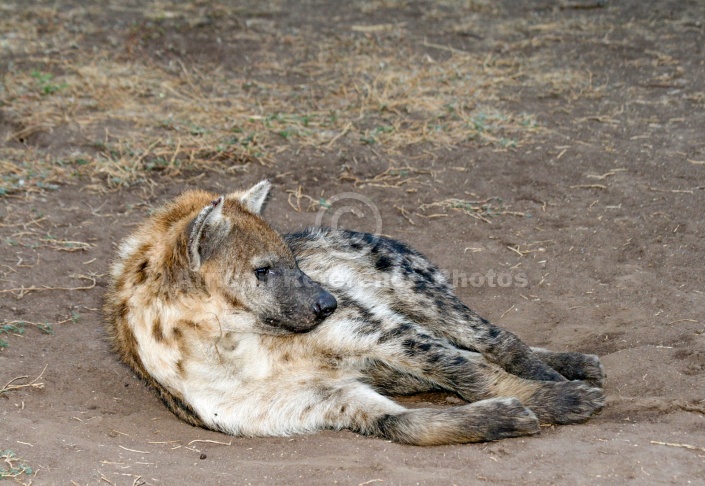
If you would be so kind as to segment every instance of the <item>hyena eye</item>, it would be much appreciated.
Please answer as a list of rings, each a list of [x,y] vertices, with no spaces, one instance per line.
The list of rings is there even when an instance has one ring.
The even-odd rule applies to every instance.
[[[255,269],[255,274],[258,280],[261,281],[267,280],[266,279],[270,272],[270,267],[263,267]]]

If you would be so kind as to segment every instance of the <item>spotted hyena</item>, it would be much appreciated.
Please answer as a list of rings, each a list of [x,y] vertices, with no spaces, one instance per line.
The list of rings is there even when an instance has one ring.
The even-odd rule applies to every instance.
[[[540,423],[567,424],[584,421],[603,407],[603,370],[597,356],[530,348],[511,333],[478,316],[454,295],[444,275],[420,253],[395,240],[351,231],[319,228],[281,236],[259,216],[271,185],[265,180],[244,192],[221,196],[201,191],[187,192],[157,212],[120,245],[104,307],[115,347],[122,359],[151,386],[172,412],[190,424],[241,436],[280,436],[329,429],[347,429],[408,444],[427,445],[484,441],[538,433]],[[405,408],[387,397],[435,390],[454,392],[469,404],[445,408]]]

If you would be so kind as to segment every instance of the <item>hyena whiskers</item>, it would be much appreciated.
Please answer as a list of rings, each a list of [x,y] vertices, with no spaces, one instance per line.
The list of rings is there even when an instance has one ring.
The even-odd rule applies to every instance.
[[[111,283],[104,302],[108,326],[117,353],[157,394],[178,417],[194,425],[242,436],[292,435],[326,429],[347,429],[408,444],[427,445],[484,441],[538,433],[540,422],[562,424],[584,421],[602,408],[604,372],[597,356],[529,348],[513,334],[482,319],[456,297],[442,272],[416,251],[395,240],[346,230],[317,229],[281,236],[259,216],[271,185],[265,180],[246,191],[221,196],[201,191],[187,192],[157,212],[122,243],[111,271]],[[471,404],[440,409],[407,409],[387,397],[432,390],[450,390]],[[334,280],[342,285],[320,285]]]

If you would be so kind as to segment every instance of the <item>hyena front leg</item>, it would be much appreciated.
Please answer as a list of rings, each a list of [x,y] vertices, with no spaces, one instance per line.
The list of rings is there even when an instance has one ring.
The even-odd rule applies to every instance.
[[[539,424],[534,414],[516,399],[499,399],[487,400],[463,406],[440,409],[408,409],[379,394],[367,385],[355,380],[334,382],[310,376],[305,382],[315,384],[292,389],[292,378],[280,383],[266,383],[232,408],[229,415],[227,410],[219,409],[220,430],[241,435],[287,435],[329,429],[348,429],[361,434],[376,436],[397,442],[415,445],[437,445],[489,441],[534,434],[539,432]],[[305,383],[299,376],[298,385]]]
[[[424,292],[415,294],[409,292],[399,296],[401,302],[394,309],[432,334],[446,339],[453,344],[464,349],[479,352],[489,361],[498,365],[509,373],[531,380],[554,381],[565,381],[566,377],[543,360],[515,335],[509,331],[494,325],[474,312],[455,296],[447,283],[443,280],[441,275],[433,273],[432,284],[424,288]],[[397,287],[396,292],[401,292]]]
[[[393,333],[393,338],[387,339],[383,336],[377,359],[384,364],[367,373],[374,387],[385,393],[385,383],[399,382],[398,375],[402,373],[415,377],[418,383],[431,383],[440,388],[453,391],[469,402],[496,397],[515,397],[534,412],[542,423],[568,424],[584,421],[604,407],[604,395],[601,389],[592,387],[582,381],[538,381],[521,378],[486,360],[481,354],[460,349],[412,328],[402,333]],[[393,370],[389,376],[384,376],[385,370]],[[397,391],[395,385],[391,391]]]
[[[379,244],[390,255],[386,257],[396,262],[396,266],[390,270],[395,274],[393,280],[396,284],[387,289],[388,294],[392,296],[391,308],[435,335],[444,338],[459,347],[482,353],[489,361],[498,365],[508,372],[526,379],[549,381],[566,381],[565,377],[512,333],[491,323],[477,314],[465,305],[453,292],[451,284],[443,273],[421,255],[407,248],[400,250],[398,245]]]

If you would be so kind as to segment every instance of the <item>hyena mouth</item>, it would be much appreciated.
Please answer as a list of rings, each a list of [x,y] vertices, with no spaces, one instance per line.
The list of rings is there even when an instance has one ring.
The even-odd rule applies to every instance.
[[[264,319],[264,323],[271,327],[276,328],[293,333],[302,334],[310,332],[317,327],[336,311],[337,307],[337,300],[333,295],[325,290],[322,289],[314,298],[312,303],[303,306],[295,312],[280,316],[270,316]]]

